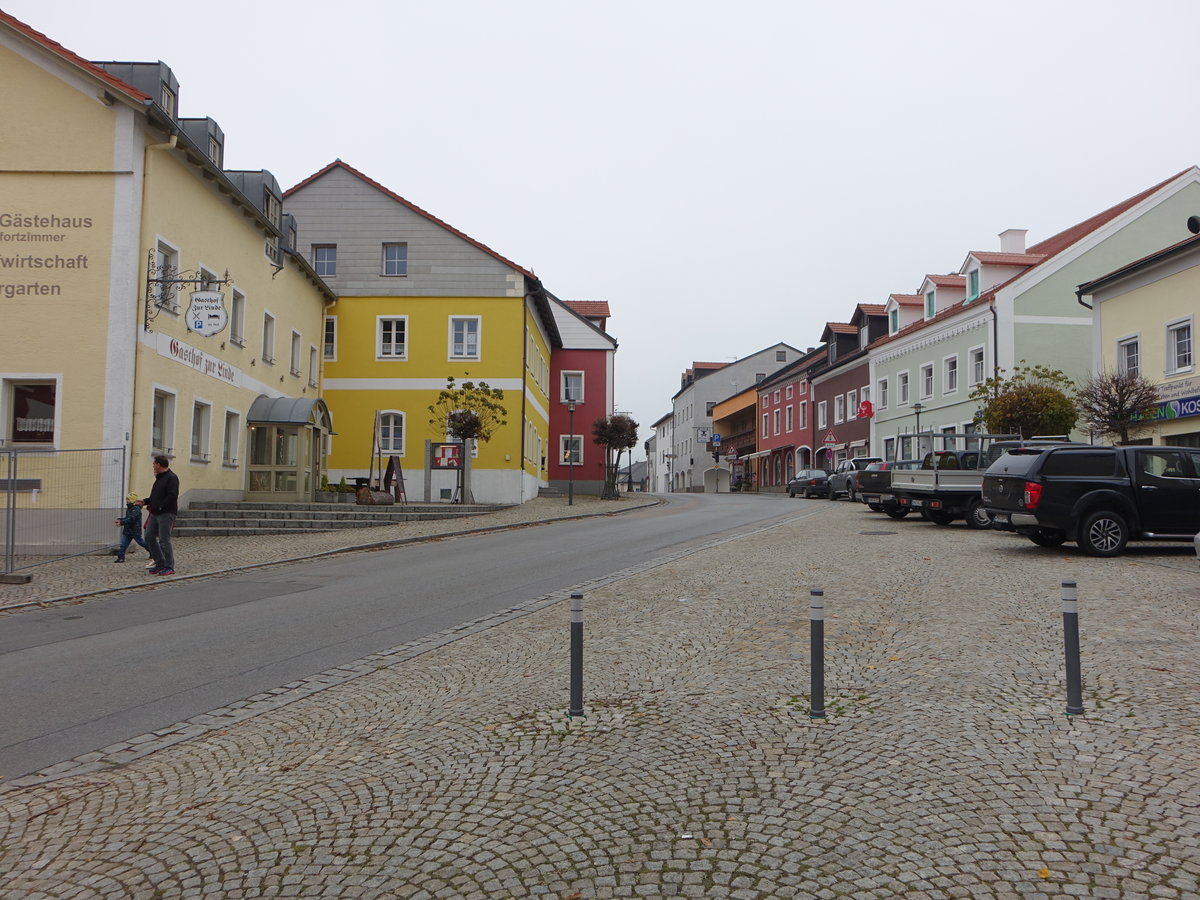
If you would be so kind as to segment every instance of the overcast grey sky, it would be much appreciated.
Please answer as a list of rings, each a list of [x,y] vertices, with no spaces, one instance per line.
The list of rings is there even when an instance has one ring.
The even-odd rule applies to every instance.
[[[539,275],[550,290],[564,299],[605,299],[613,308],[609,328],[618,339],[616,406],[633,413],[647,438],[692,360],[729,361],[781,340],[802,348],[817,343],[825,321],[846,321],[857,302],[882,303],[890,292],[914,292],[926,273],[955,271],[970,249],[999,249],[999,231],[1027,227],[1032,244],[1200,161],[1200,117],[1194,112],[1200,1],[1180,0],[813,2],[523,2],[308,2],[0,0],[0,7],[87,59],[164,60],[179,78],[181,115],[213,117],[226,132],[228,168],[268,169],[288,188],[337,157]]]

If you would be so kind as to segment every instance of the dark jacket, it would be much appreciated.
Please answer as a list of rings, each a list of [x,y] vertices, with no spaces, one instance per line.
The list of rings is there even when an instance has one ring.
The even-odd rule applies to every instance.
[[[177,513],[178,509],[179,480],[177,476],[172,470],[168,469],[155,474],[155,481],[149,497],[143,501],[151,514],[156,515],[167,513]]]
[[[120,519],[123,534],[133,537],[141,536],[142,530],[142,508],[133,503],[127,503],[125,514]]]

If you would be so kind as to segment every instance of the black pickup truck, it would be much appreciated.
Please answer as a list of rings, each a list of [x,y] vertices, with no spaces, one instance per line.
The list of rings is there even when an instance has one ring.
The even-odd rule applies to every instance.
[[[1040,546],[1055,547],[1072,540],[1088,555],[1107,557],[1120,555],[1129,540],[1192,541],[1200,531],[1200,448],[1145,445],[1126,447],[1067,446],[1041,450],[1016,448],[998,459],[984,474],[982,489],[984,506],[993,518],[993,528],[1021,533]]]
[[[922,460],[913,459],[871,463],[864,470],[857,472],[857,494],[871,510],[884,512],[892,518],[900,519],[908,515],[910,509],[900,506],[891,490],[892,473],[898,470],[920,469]]]

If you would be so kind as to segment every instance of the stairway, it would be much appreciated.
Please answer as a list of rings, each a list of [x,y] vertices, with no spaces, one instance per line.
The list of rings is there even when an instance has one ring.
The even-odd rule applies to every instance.
[[[342,529],[372,527],[407,522],[474,517],[505,508],[502,504],[401,504],[382,506],[360,506],[351,504],[204,501],[191,504],[189,509],[179,511],[172,534],[179,537],[222,536],[244,536],[270,534],[292,534],[324,532]]]

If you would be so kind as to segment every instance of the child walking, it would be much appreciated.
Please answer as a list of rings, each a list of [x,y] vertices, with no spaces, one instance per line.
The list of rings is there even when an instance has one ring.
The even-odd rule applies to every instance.
[[[125,553],[131,542],[135,542],[149,552],[146,544],[142,536],[141,508],[137,492],[131,492],[126,496],[127,504],[124,516],[114,522],[122,527],[122,531],[120,541],[114,563],[121,563],[125,561]]]

